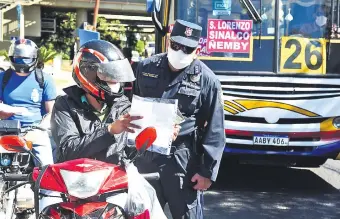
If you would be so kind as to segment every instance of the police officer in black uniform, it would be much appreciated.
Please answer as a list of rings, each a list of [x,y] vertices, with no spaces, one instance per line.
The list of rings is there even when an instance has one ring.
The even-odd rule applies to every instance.
[[[177,126],[174,130],[174,136],[170,156],[163,155],[148,151],[136,161],[136,165],[141,173],[159,171],[161,180],[153,183],[162,207],[168,202],[173,219],[185,219],[202,218],[202,192],[210,187],[212,182],[216,180],[225,143],[224,124],[224,117],[221,87],[220,82],[214,74],[206,65],[196,58],[198,53],[197,49],[202,30],[198,25],[177,19],[170,37],[168,52],[151,57],[141,62],[136,71],[136,80],[134,86],[134,94],[144,97],[178,99],[179,116],[183,119],[178,125],[182,128],[176,134]]]

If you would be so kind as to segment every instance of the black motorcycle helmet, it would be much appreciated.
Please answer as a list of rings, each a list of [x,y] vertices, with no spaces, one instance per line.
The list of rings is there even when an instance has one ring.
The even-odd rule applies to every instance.
[[[124,91],[124,83],[131,82],[135,80],[134,74],[129,62],[118,48],[114,45],[106,41],[100,40],[91,40],[82,45],[73,60],[73,78],[79,87],[96,98],[99,101],[101,101],[109,105],[112,105],[114,99],[123,95]],[[110,87],[110,85],[120,83],[120,87],[119,91],[113,91]]]
[[[19,39],[14,41],[13,41],[9,49],[8,55],[9,57],[12,69],[16,71],[17,72],[25,73],[29,73],[35,70],[37,64],[38,58],[38,48],[36,44],[32,41],[28,39]]]

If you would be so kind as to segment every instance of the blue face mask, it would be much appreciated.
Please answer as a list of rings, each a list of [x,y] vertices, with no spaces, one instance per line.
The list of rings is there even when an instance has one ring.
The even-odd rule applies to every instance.
[[[16,58],[14,57],[13,59],[14,63],[19,64],[29,64],[33,62],[34,60],[35,59],[29,58],[24,58],[20,57]]]

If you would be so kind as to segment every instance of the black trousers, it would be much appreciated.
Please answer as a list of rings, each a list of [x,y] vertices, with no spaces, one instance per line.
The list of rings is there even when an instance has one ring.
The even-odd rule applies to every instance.
[[[156,191],[160,203],[164,210],[166,203],[168,203],[173,219],[203,219],[203,193],[193,189],[193,183],[191,183],[191,179],[195,172],[195,168],[197,165],[196,159],[193,159],[189,150],[185,148],[180,150],[175,151],[172,155],[166,156],[147,151],[144,156],[137,159],[135,163],[140,173],[160,172],[160,180],[154,181],[149,181]]]

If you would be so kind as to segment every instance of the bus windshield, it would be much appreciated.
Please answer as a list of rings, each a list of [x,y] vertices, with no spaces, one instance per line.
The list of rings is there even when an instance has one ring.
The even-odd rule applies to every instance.
[[[276,0],[250,0],[261,17],[262,22],[255,22],[249,14],[246,8],[239,1],[227,0],[176,0],[173,18],[185,20],[199,24],[203,30],[200,42],[201,51],[200,58],[212,69],[216,72],[257,72],[292,73],[323,74],[340,73],[340,66],[335,58],[340,55],[340,48],[338,40],[330,40],[338,37],[338,33],[339,17],[337,1],[323,0],[292,0],[288,1]]]

